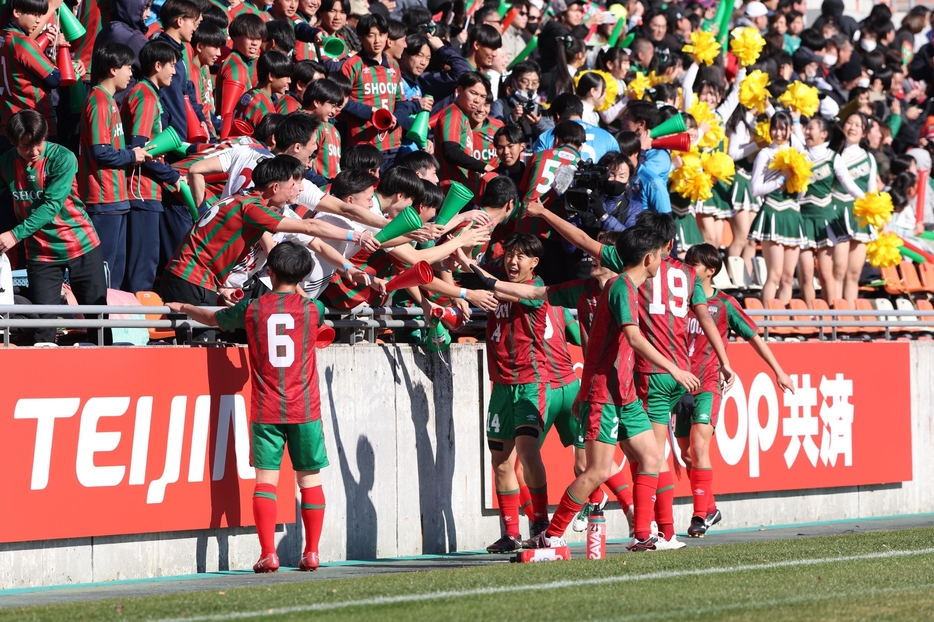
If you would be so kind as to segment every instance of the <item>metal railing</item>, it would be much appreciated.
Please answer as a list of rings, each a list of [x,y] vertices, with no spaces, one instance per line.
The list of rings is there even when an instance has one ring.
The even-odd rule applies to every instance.
[[[168,307],[95,305],[85,306],[55,305],[0,305],[0,329],[3,333],[4,347],[10,344],[10,328],[132,328],[184,330],[191,338],[192,330],[210,328],[179,314],[173,314]],[[763,330],[765,339],[777,328],[816,328],[821,339],[838,340],[842,329],[881,329],[886,339],[891,339],[893,333],[905,333],[917,329],[934,334],[934,311],[912,310],[764,310],[745,310]],[[363,306],[349,310],[327,309],[325,323],[336,329],[360,329],[372,332],[378,329],[417,329],[427,327],[420,307],[369,307]],[[471,320],[464,325],[464,329],[481,329],[485,327],[486,312],[472,308]],[[164,319],[111,318],[107,315],[166,315]],[[104,331],[98,331],[98,345],[103,345]],[[14,315],[53,316],[49,317],[10,317]],[[206,307],[217,311],[224,307]],[[84,319],[74,318],[75,314],[83,315]]]

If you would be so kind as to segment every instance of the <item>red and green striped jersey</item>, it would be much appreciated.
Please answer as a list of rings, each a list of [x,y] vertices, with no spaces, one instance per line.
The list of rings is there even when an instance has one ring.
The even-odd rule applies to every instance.
[[[91,148],[95,145],[108,145],[118,150],[126,148],[124,130],[119,110],[113,96],[102,87],[96,85],[89,93],[85,101],[80,123],[79,173],[77,178],[79,194],[88,205],[116,203],[128,200],[126,172],[121,168],[104,168],[92,157]]]
[[[578,313],[578,320],[585,333],[589,333],[592,326],[597,304],[602,292],[598,279],[593,278],[571,281],[547,287],[548,300],[552,305],[576,309]]]
[[[244,258],[251,247],[258,242],[263,233],[275,231],[282,217],[263,204],[260,193],[254,193],[232,196],[216,204],[204,213],[180,245],[166,267],[167,271],[184,280],[204,288],[217,291],[232,269]]]
[[[210,67],[205,66],[195,69],[191,76],[198,102],[201,107],[205,118],[209,120],[208,125],[212,137],[217,134],[210,120],[215,113],[214,79],[210,72]]]
[[[7,123],[12,116],[22,110],[34,110],[40,113],[49,125],[48,135],[53,136],[57,134],[51,99],[51,92],[44,89],[42,85],[43,81],[54,72],[55,67],[40,49],[35,40],[29,37],[15,25],[9,25],[3,32],[3,39],[0,45],[0,72],[2,72],[2,93],[0,93],[0,133],[5,133]]]
[[[383,297],[373,289],[365,285],[356,285],[349,286],[341,279],[339,273],[334,273],[331,282],[319,297],[328,307],[336,309],[351,309],[362,304],[366,304],[370,306],[379,306]],[[407,266],[393,257],[391,252],[382,249],[370,254],[367,250],[361,250],[349,260],[354,266],[376,278],[389,279],[394,273],[404,270]]]
[[[277,111],[282,114],[287,115],[302,110],[302,104],[292,95],[287,93],[280,97],[277,102]]]
[[[543,351],[546,358],[541,362],[548,366],[552,377],[549,383],[552,388],[559,388],[569,384],[577,379],[568,347],[568,340],[566,334],[567,327],[574,323],[573,317],[566,313],[564,308],[548,304],[550,316],[548,322],[552,328],[551,332],[546,330],[546,338],[543,344]]]
[[[121,112],[124,128],[129,132],[129,136],[143,136],[148,140],[162,131],[162,125],[161,116],[163,111],[158,92],[149,80],[143,79],[136,84],[127,95],[124,101]],[[161,184],[153,179],[140,167],[134,167],[131,172],[128,188],[128,192],[130,200],[162,200]]]
[[[518,187],[521,198],[513,217],[517,220],[519,232],[527,233],[546,238],[551,236],[552,230],[543,219],[524,217],[526,206],[533,200],[541,200],[547,209],[558,213],[559,203],[556,195],[552,190],[556,172],[560,167],[576,165],[580,159],[580,153],[570,145],[556,148],[547,149],[534,155],[527,164],[524,176]],[[560,212],[563,216],[563,207]]]
[[[552,308],[545,300],[522,300],[515,302],[500,302],[492,315],[488,316],[486,330],[488,367],[491,380],[499,384],[510,385],[536,383],[550,383],[556,379],[553,368],[547,364],[549,360],[547,342],[553,338],[555,331],[563,327],[563,322],[556,328]],[[535,277],[526,284],[542,286],[541,278]]]
[[[635,287],[628,275],[623,274],[608,281],[599,299],[590,334],[589,346],[586,352],[578,401],[623,406],[637,400],[634,382],[633,365],[634,352],[624,333],[624,326],[638,324],[639,310],[638,295]]]
[[[700,279],[693,268],[670,256],[662,260],[656,276],[646,281],[639,290],[639,320],[641,332],[656,350],[682,370],[690,370],[690,358],[688,354],[688,316],[691,306],[706,305],[706,299]],[[636,356],[636,371],[640,373],[668,373],[641,357]],[[606,266],[615,271],[613,266]]]
[[[271,17],[268,12],[259,8],[249,1],[244,1],[233,7],[228,8],[227,11],[229,23],[233,21],[238,15],[245,13],[251,13],[261,17],[264,21],[268,21]]]
[[[250,91],[256,83],[256,64],[254,59],[249,59],[234,49],[222,64],[215,82],[215,109],[221,112],[223,104],[224,80],[232,80],[244,85],[246,91]],[[237,6],[243,6],[249,3],[243,3]]]
[[[216,313],[219,328],[229,331],[245,327],[248,340],[251,376],[251,422],[265,424],[299,424],[319,420],[321,416],[315,343],[325,310],[323,304],[295,293],[272,292],[253,300],[244,300],[233,307]]]
[[[245,121],[255,128],[265,117],[278,112],[276,100],[261,88],[255,88],[245,93],[241,98],[235,110],[234,117]]]
[[[368,107],[382,108],[392,112],[398,102],[403,99],[401,84],[401,70],[396,60],[384,56],[384,63],[378,63],[373,59],[357,54],[344,63],[342,70],[350,81],[353,89],[350,98]],[[401,145],[402,131],[398,125],[392,130],[387,132],[379,132],[370,120],[361,124],[357,118],[349,124],[349,141],[351,146],[360,143],[372,143],[383,152],[396,149]]]
[[[42,262],[63,262],[80,257],[99,245],[99,238],[75,191],[75,178],[78,168],[77,159],[71,151],[57,144],[46,141],[42,155],[34,167],[28,166],[26,161],[19,157],[15,149],[10,149],[0,156],[0,178],[3,190],[12,193],[14,213],[19,223],[11,232],[15,239],[24,243],[27,260]]]
[[[309,60],[318,61],[317,51],[314,44],[310,42],[305,42],[296,40],[296,45],[294,55],[294,61],[299,62],[305,60]],[[296,28],[300,24],[310,24],[309,20],[298,10],[291,20]]]
[[[76,58],[80,59],[84,64],[90,76],[92,69],[92,59],[94,43],[104,23],[110,21],[111,0],[85,0],[80,3],[80,10],[77,17],[87,31],[86,35],[73,43],[71,49]]]
[[[735,298],[720,291],[715,291],[714,295],[707,299],[708,312],[716,325],[725,348],[728,343],[728,335],[731,330],[746,340],[750,340],[757,334],[758,328],[754,322],[741,308]],[[699,325],[692,310],[689,316],[689,329],[690,339],[689,352],[692,373],[701,380],[701,392],[715,390],[719,382],[719,363],[716,353]]]
[[[499,162],[496,153],[494,145],[494,136],[497,130],[504,126],[503,122],[493,118],[487,117],[478,129],[473,130],[472,144],[473,148],[472,156],[486,164],[490,164],[495,168],[499,166]],[[474,187],[470,189],[477,195],[482,194],[482,186],[485,185],[481,175],[473,174]]]
[[[334,179],[340,171],[341,147],[340,135],[335,126],[329,122],[322,122],[316,131],[318,149],[311,167],[316,173],[330,180]]]
[[[435,153],[440,163],[441,169],[439,173],[442,183],[446,181],[456,181],[470,188],[475,188],[478,175],[447,160],[443,153],[443,146],[445,142],[454,142],[460,145],[466,156],[475,157],[474,144],[475,136],[467,115],[454,103],[443,110],[439,115],[434,128],[435,146]]]

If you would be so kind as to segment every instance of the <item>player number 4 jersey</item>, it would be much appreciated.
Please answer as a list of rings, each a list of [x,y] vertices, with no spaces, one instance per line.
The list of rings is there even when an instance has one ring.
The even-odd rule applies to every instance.
[[[725,347],[728,342],[728,335],[731,330],[745,340],[751,340],[757,333],[758,328],[752,319],[743,312],[735,298],[720,291],[716,291],[707,301],[708,311],[716,326]],[[706,336],[701,329],[692,311],[689,315],[689,325],[690,341],[689,352],[692,372],[703,382],[712,379],[716,381],[719,370],[719,362],[715,353]]]

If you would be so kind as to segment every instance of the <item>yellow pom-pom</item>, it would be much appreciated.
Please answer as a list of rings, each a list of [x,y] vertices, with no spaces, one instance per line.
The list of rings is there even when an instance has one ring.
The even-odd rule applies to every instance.
[[[616,103],[618,92],[618,84],[615,78],[608,72],[597,70],[585,70],[577,73],[574,78],[575,87],[577,86],[582,76],[587,73],[592,73],[598,75],[604,80],[605,85],[605,96],[601,105],[594,109],[599,112],[606,111]]]
[[[886,192],[869,192],[862,198],[857,198],[853,207],[853,213],[860,226],[865,226],[868,224],[878,229],[882,228],[891,218],[894,208],[891,196]]]
[[[747,67],[753,65],[758,59],[761,52],[765,45],[765,41],[756,28],[750,27],[736,28],[731,32],[733,38],[730,44],[730,49],[742,65]]]
[[[735,173],[735,163],[727,154],[719,151],[705,153],[702,157],[702,163],[703,169],[715,179],[726,184],[731,184]]]
[[[665,77],[657,75],[655,71],[653,70],[648,73],[648,78],[650,81],[652,86],[667,81]]]
[[[759,70],[755,70],[747,75],[740,85],[739,96],[740,103],[750,109],[757,108],[760,113],[765,111],[769,94],[767,88],[770,82],[768,74]]]
[[[793,194],[806,191],[808,187],[812,169],[812,165],[805,155],[793,148],[786,148],[779,151],[769,166],[770,169],[780,171],[788,169],[790,174],[786,181],[786,191]]]
[[[888,233],[880,236],[867,244],[866,251],[867,258],[869,262],[873,267],[882,268],[894,267],[900,264],[902,258],[898,248],[904,244],[899,237],[893,233]]]
[[[720,53],[721,47],[712,33],[703,31],[695,31],[691,33],[691,43],[686,45],[682,49],[683,52],[691,55],[694,60],[699,64],[712,65]]]
[[[635,77],[628,85],[627,89],[630,99],[641,100],[643,98],[645,91],[653,86],[652,83],[646,74],[637,72]]]
[[[709,126],[708,131],[701,137],[698,143],[698,146],[703,149],[718,149],[725,138],[725,131],[722,123],[714,123]]]
[[[791,109],[799,112],[806,117],[811,117],[818,111],[820,104],[818,96],[818,89],[807,85],[799,81],[794,81],[788,88],[778,99],[779,103]]]
[[[713,177],[701,167],[701,158],[694,154],[685,154],[682,158],[682,166],[674,171],[670,176],[671,190],[692,202],[703,201],[712,197]]]
[[[698,147],[705,149],[716,149],[724,139],[725,134],[722,121],[718,115],[710,109],[709,105],[705,102],[696,99],[688,111],[695,120],[699,128],[705,125],[710,129],[699,138]]]
[[[770,127],[770,119],[765,119],[765,120],[758,122],[755,127],[755,139],[757,143],[761,143],[767,145],[771,142]]]

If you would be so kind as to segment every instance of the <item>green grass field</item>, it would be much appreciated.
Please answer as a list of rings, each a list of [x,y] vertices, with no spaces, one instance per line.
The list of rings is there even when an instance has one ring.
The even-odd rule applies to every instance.
[[[614,555],[600,562],[583,559],[543,564],[498,564],[482,567],[284,584],[209,592],[0,610],[0,620],[226,620],[256,619],[369,621],[374,619],[429,620],[645,620],[934,620],[934,528],[853,535],[724,545],[706,544],[668,552]]]

